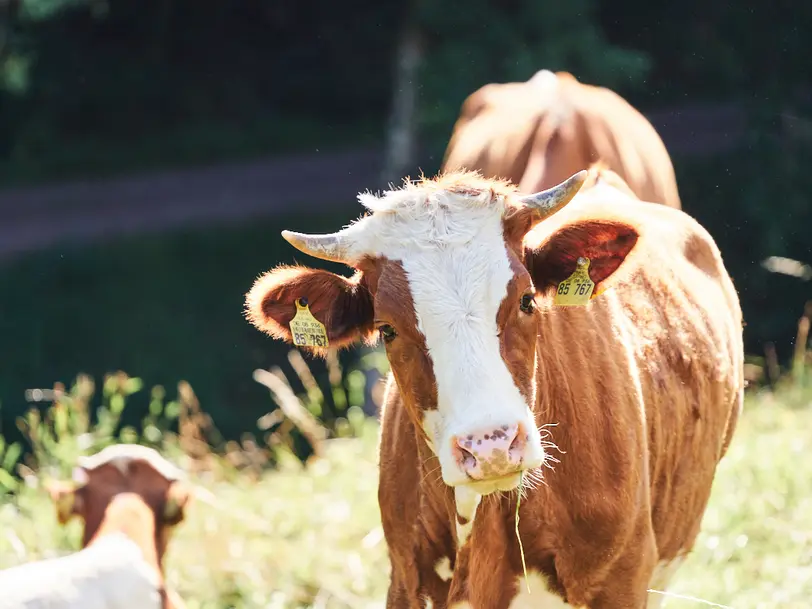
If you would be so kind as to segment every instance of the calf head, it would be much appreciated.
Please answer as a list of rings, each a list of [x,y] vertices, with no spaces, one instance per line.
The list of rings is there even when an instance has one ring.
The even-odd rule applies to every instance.
[[[103,532],[120,526],[125,529],[134,523],[110,523],[113,518],[125,519],[132,505],[142,512],[148,510],[154,519],[149,525],[153,527],[158,561],[164,554],[170,529],[181,522],[190,497],[189,490],[182,480],[182,472],[153,449],[138,445],[121,444],[110,446],[89,457],[80,457],[74,470],[72,483],[53,482],[48,485],[49,492],[56,506],[58,521],[64,525],[73,516],[79,516],[84,523],[83,548]],[[121,508],[121,513],[115,514],[116,507]]]
[[[335,234],[312,235],[283,231],[282,236],[298,249],[320,259],[343,262],[356,270],[352,278],[301,266],[280,266],[258,278],[246,297],[246,314],[251,323],[273,337],[292,342],[289,324],[297,311],[297,301],[305,298],[313,316],[324,325],[331,347],[344,347],[358,340],[383,340],[392,371],[411,418],[440,462],[442,478],[447,485],[467,488],[481,495],[518,486],[522,471],[540,467],[546,458],[534,412],[540,316],[533,267],[544,285],[562,273],[559,282],[575,269],[574,245],[586,246],[609,235],[601,222],[570,228],[557,239],[547,240],[540,252],[545,264],[527,265],[536,252],[524,250],[524,236],[538,223],[571,201],[588,175],[583,170],[553,188],[530,196],[520,196],[513,186],[468,172],[446,174],[434,180],[424,179],[380,196],[361,194],[358,199],[371,213]],[[610,274],[592,278],[597,285]],[[605,268],[593,259],[593,270]],[[605,247],[591,252],[598,257]]]

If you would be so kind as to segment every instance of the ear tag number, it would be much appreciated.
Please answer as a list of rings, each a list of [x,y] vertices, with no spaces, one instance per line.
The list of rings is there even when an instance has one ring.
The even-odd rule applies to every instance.
[[[590,278],[588,272],[590,260],[584,257],[579,257],[575,271],[567,278],[558,284],[558,288],[554,298],[554,304],[561,306],[583,306],[589,301],[594,289],[595,285]]]
[[[329,342],[325,326],[314,317],[310,311],[308,302],[306,298],[298,298],[295,303],[296,311],[294,318],[290,321],[289,326],[291,331],[293,344],[300,347],[319,347],[323,348],[329,346]]]

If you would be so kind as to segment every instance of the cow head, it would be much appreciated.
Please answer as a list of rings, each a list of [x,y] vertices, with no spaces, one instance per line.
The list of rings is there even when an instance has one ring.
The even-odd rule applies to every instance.
[[[162,557],[167,545],[169,530],[184,519],[184,510],[191,497],[191,491],[184,482],[182,472],[153,449],[141,445],[120,444],[112,445],[89,457],[80,457],[74,470],[72,482],[52,481],[46,486],[56,507],[59,522],[64,524],[76,515],[84,522],[83,547],[106,530],[115,529],[122,525],[137,526],[137,522],[121,523],[113,520],[137,518],[149,514],[147,526],[154,529],[157,553]]]
[[[480,494],[516,488],[522,471],[539,467],[546,458],[533,410],[540,313],[536,301],[538,295],[526,259],[523,238],[539,222],[567,204],[579,190],[588,173],[583,170],[548,191],[521,197],[512,186],[467,172],[444,175],[434,180],[425,179],[379,196],[364,193],[358,198],[371,213],[335,234],[312,235],[283,231],[282,236],[298,249],[317,258],[343,262],[357,271],[350,279],[326,271],[297,266],[281,266],[258,278],[246,298],[246,315],[253,325],[274,337],[291,342],[290,322],[297,310],[296,299],[305,298],[313,316],[325,326],[331,346],[343,347],[360,339],[383,340],[392,371],[410,416],[441,463],[442,480],[450,486],[464,485]],[[556,260],[554,240],[545,244],[545,260],[557,270],[566,268],[572,242],[570,237],[561,260]],[[589,227],[576,236],[586,243],[594,230]]]

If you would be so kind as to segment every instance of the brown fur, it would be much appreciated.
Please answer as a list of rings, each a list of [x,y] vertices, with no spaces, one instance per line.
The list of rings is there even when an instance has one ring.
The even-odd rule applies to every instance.
[[[664,144],[651,123],[625,100],[610,89],[580,83],[570,73],[558,72],[559,86],[551,101],[542,99],[529,83],[488,84],[474,92],[465,100],[445,154],[443,169],[454,170],[459,168],[480,169],[486,177],[501,177],[517,184],[521,192],[536,192],[550,187],[597,161],[602,161],[627,184],[627,188],[643,201],[659,203],[679,209],[681,204],[672,163]]]
[[[742,322],[738,299],[714,241],[700,225],[678,210],[631,200],[620,203],[602,198],[596,185],[622,179],[597,166],[578,200],[519,238],[505,225],[506,245],[514,274],[497,317],[502,355],[519,389],[529,398],[535,380],[534,411],[538,425],[557,424],[552,433],[560,462],[522,502],[520,527],[528,568],[545,575],[550,589],[573,605],[593,608],[644,608],[654,566],[690,551],[696,537],[718,463],[730,443],[743,398]],[[523,568],[514,532],[515,497],[486,496],[477,511],[466,546],[457,548],[457,510],[453,493],[440,479],[439,464],[420,425],[421,411],[437,403],[431,361],[417,327],[406,276],[398,262],[366,259],[362,272],[373,306],[358,323],[357,337],[372,324],[397,323],[399,338],[386,347],[392,369],[382,413],[379,500],[392,569],[387,608],[422,608],[426,598],[438,609],[466,600],[475,608],[508,609]],[[578,254],[592,258],[592,278],[605,292],[582,307],[555,307],[550,287],[571,273]],[[538,310],[531,316],[517,314],[516,304],[533,279]],[[443,581],[435,570],[436,562],[447,557],[455,571],[451,581]],[[342,303],[324,316],[340,319]],[[272,297],[258,292],[250,297],[256,303]],[[369,296],[357,293],[352,297],[367,302]],[[256,325],[271,323],[259,317]]]
[[[185,605],[178,595],[165,587],[163,561],[172,529],[184,519],[184,510],[190,499],[189,491],[182,482],[168,480],[144,461],[133,458],[125,475],[114,464],[103,464],[91,470],[86,470],[88,482],[78,488],[71,483],[49,482],[47,489],[57,507],[58,520],[64,525],[72,516],[78,516],[83,522],[82,548],[88,547],[108,534],[119,532],[133,540],[140,548],[146,561],[157,573],[160,584],[159,590],[164,609],[184,609]],[[167,504],[171,501],[174,507],[167,515]]]

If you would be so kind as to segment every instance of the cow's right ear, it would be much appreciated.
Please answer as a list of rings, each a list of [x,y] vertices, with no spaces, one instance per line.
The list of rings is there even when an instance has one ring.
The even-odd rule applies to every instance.
[[[57,519],[60,524],[66,524],[72,516],[81,514],[82,508],[82,497],[77,493],[74,485],[70,483],[53,480],[49,480],[44,483],[44,487],[50,496],[56,508]]]
[[[373,299],[360,270],[349,279],[327,271],[300,266],[282,265],[264,274],[258,278],[246,296],[246,318],[257,328],[275,338],[292,343],[290,323],[297,311],[297,300],[305,299],[311,313],[326,329],[330,347],[346,347],[362,338],[369,338],[374,331]]]

